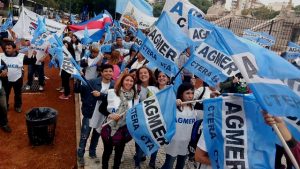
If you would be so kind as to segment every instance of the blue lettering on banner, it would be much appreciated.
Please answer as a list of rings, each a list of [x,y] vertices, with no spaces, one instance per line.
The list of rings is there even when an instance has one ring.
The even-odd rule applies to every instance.
[[[211,105],[211,106],[208,107],[207,122],[209,130],[209,132],[211,139],[214,139],[216,136],[216,132],[214,122],[215,124],[214,115],[215,111],[215,107]]]
[[[146,146],[149,150],[150,151],[154,148],[155,144],[152,142],[151,138],[148,137],[144,135],[142,137],[141,135],[141,140],[144,141],[144,142]]]
[[[179,2],[175,4],[173,8],[171,8],[170,12],[173,13],[178,13],[179,16],[182,16],[183,10],[183,3],[181,2]]]
[[[176,118],[176,123],[189,124],[193,124],[195,122],[195,118],[188,119],[186,118],[178,118],[177,120]]]
[[[128,112],[132,115],[130,116],[132,121],[132,125],[135,131],[139,128],[139,122],[137,114],[137,111],[135,107],[134,109],[130,109],[130,112]]]
[[[72,63],[70,58],[66,57],[63,58],[62,69],[71,74],[73,74],[74,67]]]

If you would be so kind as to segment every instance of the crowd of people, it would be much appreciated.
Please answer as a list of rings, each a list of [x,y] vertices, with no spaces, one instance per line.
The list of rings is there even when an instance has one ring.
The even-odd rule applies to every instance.
[[[150,65],[143,55],[139,53],[138,48],[134,43],[136,36],[124,27],[125,37],[118,36],[114,41],[104,43],[105,35],[99,38],[99,42],[93,42],[89,46],[81,44],[77,36],[71,32],[66,32],[63,39],[63,43],[80,67],[83,75],[89,83],[83,83],[76,79],[74,83],[74,92],[80,93],[82,105],[81,109],[82,117],[80,142],[77,151],[78,162],[81,166],[85,165],[84,155],[88,139],[91,135],[89,150],[89,157],[97,162],[102,162],[102,169],[108,169],[112,152],[114,149],[113,169],[122,168],[122,157],[126,145],[132,138],[128,130],[124,114],[127,110],[167,87],[172,82],[172,78]],[[176,169],[183,169],[187,159],[195,164],[199,168],[211,168],[210,161],[206,148],[203,134],[197,133],[196,140],[191,140],[193,131],[197,126],[201,132],[201,122],[203,118],[203,104],[199,102],[195,104],[183,104],[187,101],[200,100],[217,97],[222,93],[251,93],[240,73],[219,84],[217,88],[209,87],[204,81],[185,70],[180,75],[184,82],[178,88],[176,96],[176,119],[182,118],[192,119],[192,123],[181,123],[176,120],[176,132],[169,145],[165,147],[166,156],[162,169],[172,169],[177,159]],[[11,89],[14,88],[14,108],[16,112],[22,112],[22,94],[24,70],[24,65],[28,65],[28,80],[24,85],[25,90],[31,90],[34,78],[38,78],[39,90],[43,92],[45,83],[45,61],[47,57],[51,58],[47,47],[43,47],[31,45],[29,40],[24,39],[18,40],[13,35],[9,29],[10,36],[2,37],[2,50],[0,56],[0,125],[5,132],[11,132],[7,117],[8,103]],[[69,100],[72,96],[70,84],[71,75],[64,70],[60,70],[61,86],[57,88],[62,94],[58,99]],[[135,144],[134,164],[137,169],[141,168],[141,163],[146,157],[139,145]],[[264,114],[267,124],[278,123],[282,132],[288,133],[283,121],[279,118]],[[293,150],[299,164],[299,145],[291,135],[287,134],[285,139]],[[190,54],[189,48],[179,56],[177,61],[179,66],[184,65]],[[103,142],[104,148],[101,160],[97,157],[96,150],[100,137]],[[156,162],[157,152],[150,155],[149,168],[157,168]],[[113,121],[102,127],[105,122],[109,120]]]

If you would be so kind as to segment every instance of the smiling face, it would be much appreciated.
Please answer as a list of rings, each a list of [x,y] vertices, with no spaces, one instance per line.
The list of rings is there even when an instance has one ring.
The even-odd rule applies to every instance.
[[[168,81],[169,83],[169,78],[162,72],[160,72],[158,76],[158,77],[157,81],[159,85],[163,86],[167,85]]]
[[[141,68],[143,69],[140,69],[138,77],[143,84],[148,84],[149,83],[150,75],[147,69],[145,68]]]
[[[134,84],[134,79],[130,76],[126,76],[128,77],[125,77],[123,81],[122,86],[125,91],[129,91],[133,88]]]
[[[190,89],[185,91],[184,91],[182,95],[182,99],[184,100],[182,100],[183,102],[188,101],[192,101],[194,96],[194,91]]]
[[[111,80],[113,75],[113,69],[111,68],[106,68],[108,69],[104,69],[101,73],[102,78],[106,80]]]

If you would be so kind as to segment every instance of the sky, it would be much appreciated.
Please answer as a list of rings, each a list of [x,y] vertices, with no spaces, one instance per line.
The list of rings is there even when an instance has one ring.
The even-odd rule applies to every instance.
[[[260,0],[260,2],[264,3],[262,4],[267,4],[273,2],[287,2],[290,0]],[[296,7],[296,5],[300,5],[300,0],[292,0],[293,3]]]
[[[266,5],[267,5],[272,2],[287,2],[290,0],[258,0],[261,2]],[[232,1],[233,0],[226,0],[227,2],[225,6],[226,9],[230,9],[230,5]],[[292,0],[292,2],[294,5],[295,6],[300,5],[300,0]]]

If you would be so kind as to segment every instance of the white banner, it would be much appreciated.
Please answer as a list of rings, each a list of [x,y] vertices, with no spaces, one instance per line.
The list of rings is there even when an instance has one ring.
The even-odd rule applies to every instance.
[[[24,7],[19,18],[18,22],[14,25],[13,30],[16,34],[18,38],[24,38],[28,40],[31,40],[33,36],[32,36],[34,31],[37,27],[37,23],[38,17],[42,17],[41,16],[25,8]],[[62,34],[66,26],[66,25],[59,23],[53,20],[47,19],[46,17],[46,27],[49,34],[56,33],[59,37]],[[50,38],[50,36],[47,37]]]
[[[187,0],[167,0],[164,6],[163,11],[166,11],[171,18],[179,25],[183,32],[185,32],[187,35],[188,33],[188,14],[190,14],[190,13],[196,16],[203,18],[205,15],[202,11],[192,4]]]
[[[124,11],[120,20],[120,22],[126,25],[131,26],[135,28],[144,29],[151,27],[157,19],[157,18],[150,16],[146,14],[142,11],[140,10],[133,4],[132,4],[129,0],[125,10]]]

